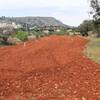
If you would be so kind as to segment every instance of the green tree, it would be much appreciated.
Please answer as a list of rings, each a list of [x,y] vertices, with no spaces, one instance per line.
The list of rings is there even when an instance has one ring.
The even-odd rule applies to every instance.
[[[79,29],[80,33],[84,36],[88,36],[88,32],[91,31],[93,31],[93,21],[91,20],[85,20],[80,24]]]
[[[95,28],[98,34],[97,36],[100,37],[100,0],[90,0],[90,5],[92,9],[93,10],[89,13],[93,15],[94,25]]]

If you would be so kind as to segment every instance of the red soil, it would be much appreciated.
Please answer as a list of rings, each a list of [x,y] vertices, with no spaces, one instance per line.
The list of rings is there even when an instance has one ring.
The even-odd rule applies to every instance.
[[[80,37],[55,36],[51,36],[49,37],[41,38],[41,39],[29,42],[24,46],[23,44],[17,46],[9,47],[0,47],[0,100],[100,100],[100,65],[95,63],[85,56],[84,56],[83,52],[85,45],[88,41]]]

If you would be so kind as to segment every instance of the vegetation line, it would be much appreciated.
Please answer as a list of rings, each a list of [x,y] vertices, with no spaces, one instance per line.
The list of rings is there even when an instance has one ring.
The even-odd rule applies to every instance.
[[[90,38],[90,42],[88,43],[86,47],[85,54],[86,55],[91,59],[97,62],[98,63],[100,63],[100,38]]]

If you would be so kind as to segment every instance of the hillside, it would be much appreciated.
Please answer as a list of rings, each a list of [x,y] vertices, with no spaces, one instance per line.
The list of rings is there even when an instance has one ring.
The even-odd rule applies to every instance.
[[[54,26],[67,27],[69,27],[58,20],[52,17],[1,17],[0,20],[1,23],[2,21],[9,22],[16,22],[18,24],[23,24],[21,25],[26,24],[27,24],[32,27],[35,26],[42,26],[40,27],[47,26],[52,26],[50,25]]]

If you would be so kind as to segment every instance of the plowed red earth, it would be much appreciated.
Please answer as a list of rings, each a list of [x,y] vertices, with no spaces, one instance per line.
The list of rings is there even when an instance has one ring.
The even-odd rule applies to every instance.
[[[85,47],[85,45],[88,41],[87,40],[80,37],[74,36],[76,37],[60,36],[52,36],[48,37],[45,37],[35,41],[27,42],[26,45],[21,44],[16,46],[8,47],[0,47],[0,100],[100,100],[100,65],[95,63],[85,56],[84,57],[83,51]]]

